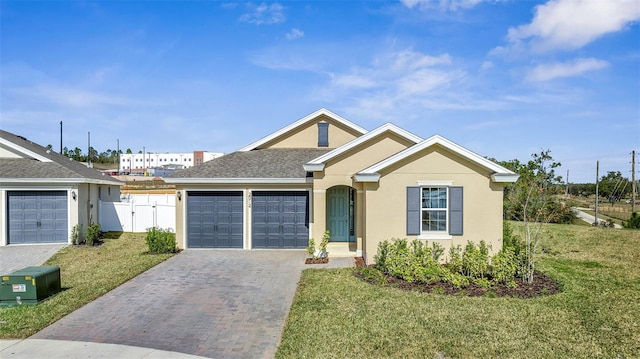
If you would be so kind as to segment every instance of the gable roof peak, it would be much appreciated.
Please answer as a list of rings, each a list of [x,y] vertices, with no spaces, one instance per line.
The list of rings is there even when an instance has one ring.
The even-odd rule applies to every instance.
[[[331,151],[323,155],[312,160],[304,165],[307,171],[322,171],[327,161],[361,144],[386,132],[391,132],[412,142],[415,144],[421,142],[422,138],[391,123],[389,121],[375,129]]]
[[[473,152],[441,136],[436,134],[404,150],[361,171],[355,175],[357,180],[359,178],[364,181],[368,181],[373,178],[376,182],[379,178],[379,171],[410,156],[434,145],[439,145],[476,164],[493,172],[491,176],[493,182],[514,182],[518,179],[518,175],[508,169]]]
[[[324,108],[320,108],[312,113],[305,116],[291,124],[284,127],[279,130],[268,135],[238,150],[242,152],[250,151],[281,136],[286,133],[313,120],[322,115],[326,116],[359,133],[364,134],[368,132],[367,130],[336,114]]]
[[[37,181],[47,181],[60,183],[77,182],[116,185],[123,185],[121,181],[117,180],[83,164],[31,141],[22,136],[17,135],[0,129],[0,143],[25,158],[0,158],[0,179],[4,181],[14,180]]]

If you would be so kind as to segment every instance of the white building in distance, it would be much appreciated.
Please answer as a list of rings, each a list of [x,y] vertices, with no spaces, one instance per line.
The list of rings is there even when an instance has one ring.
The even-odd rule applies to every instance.
[[[142,172],[150,168],[163,167],[165,168],[170,167],[178,169],[192,167],[203,163],[223,155],[223,153],[202,151],[195,151],[191,153],[152,153],[154,152],[131,154],[124,154],[120,155],[120,172]]]

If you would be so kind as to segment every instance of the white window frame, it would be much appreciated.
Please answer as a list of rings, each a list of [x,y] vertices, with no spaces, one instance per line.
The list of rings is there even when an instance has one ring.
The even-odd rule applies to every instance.
[[[421,187],[420,192],[420,205],[421,209],[420,218],[420,225],[421,233],[418,237],[418,239],[431,240],[449,240],[453,238],[449,233],[449,215],[450,199],[449,188],[453,185],[453,181],[417,181],[417,184]],[[430,209],[422,207],[423,199],[423,190],[427,188],[444,188],[446,191],[446,207],[444,208]],[[436,231],[424,230],[422,216],[423,211],[445,211],[445,231]]]

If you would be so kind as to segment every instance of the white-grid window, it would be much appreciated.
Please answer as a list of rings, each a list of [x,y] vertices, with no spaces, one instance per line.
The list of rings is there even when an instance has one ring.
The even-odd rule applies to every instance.
[[[422,216],[422,232],[446,232],[448,220],[447,218],[448,208],[448,194],[447,187],[423,187],[422,190],[421,206]]]

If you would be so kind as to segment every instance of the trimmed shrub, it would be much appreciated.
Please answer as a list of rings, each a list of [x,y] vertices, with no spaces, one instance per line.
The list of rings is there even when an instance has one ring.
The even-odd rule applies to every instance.
[[[417,240],[408,243],[407,239],[392,239],[392,242],[384,241],[379,244],[378,252],[374,258],[376,262],[376,268],[382,272],[394,277],[400,278],[410,282],[417,282],[432,283],[440,281],[445,275],[446,269],[440,266],[436,258],[441,254],[442,250],[438,250],[439,254],[435,256],[432,247],[427,246],[424,242]]]
[[[309,255],[311,257],[315,258],[315,241],[313,237],[311,237],[308,242],[308,246],[306,247],[306,251]]]
[[[95,224],[92,224],[87,227],[86,242],[87,245],[91,246],[95,245],[93,244],[98,241],[100,237],[100,225],[97,223],[93,223]]]
[[[472,241],[468,241],[462,256],[462,273],[467,276],[474,278],[483,278],[487,274],[489,265],[488,248],[485,242],[481,240],[479,248]]]
[[[449,260],[445,266],[453,273],[462,273],[462,261],[461,248],[459,245],[454,247],[452,244],[449,251]]]
[[[495,283],[510,284],[514,284],[514,278],[516,274],[518,266],[518,260],[515,255],[512,248],[506,246],[504,249],[492,257],[491,275]]]
[[[460,273],[456,272],[457,273],[448,272],[443,280],[444,281],[452,284],[454,287],[458,289],[467,287],[470,283],[468,277]]]
[[[173,253],[177,251],[177,243],[175,237],[175,233],[169,228],[165,229],[153,227],[148,229],[147,230],[147,234],[145,239],[150,253]]]
[[[514,262],[516,266],[516,271],[515,275],[519,277],[523,276],[526,270],[526,250],[524,240],[519,236],[513,233],[513,230],[511,226],[508,222],[504,221],[503,224],[503,251],[508,248],[513,251],[514,258]]]
[[[432,255],[433,259],[437,262],[439,262],[440,259],[445,250],[443,246],[436,242],[432,242]]]
[[[329,230],[325,230],[322,237],[319,247],[319,249],[322,253],[326,253],[326,248],[329,242],[330,238],[330,232]]]
[[[71,236],[71,241],[73,245],[75,245],[79,243],[79,225],[77,224],[72,227]]]
[[[385,241],[379,242],[377,253],[374,257],[375,267],[382,271],[386,271],[386,263],[390,249],[391,243],[387,240],[383,240]]]
[[[439,259],[444,251],[443,247],[437,244],[429,246],[425,241],[415,240],[410,242],[406,239],[393,239],[389,241],[379,242],[377,254],[373,257],[376,263],[374,268],[375,272],[369,271],[360,272],[367,280],[378,283],[382,283],[377,275],[385,275],[395,277],[409,282],[430,284],[440,282],[449,283],[459,289],[467,287],[471,283],[484,288],[490,288],[495,284],[503,284],[511,287],[515,286],[515,277],[520,261],[510,244],[504,247],[502,251],[490,258],[489,249],[485,241],[480,241],[479,246],[469,241],[463,251],[459,245],[450,247],[448,262],[444,265],[440,264]],[[514,243],[520,243],[513,239],[518,237],[510,236]]]

